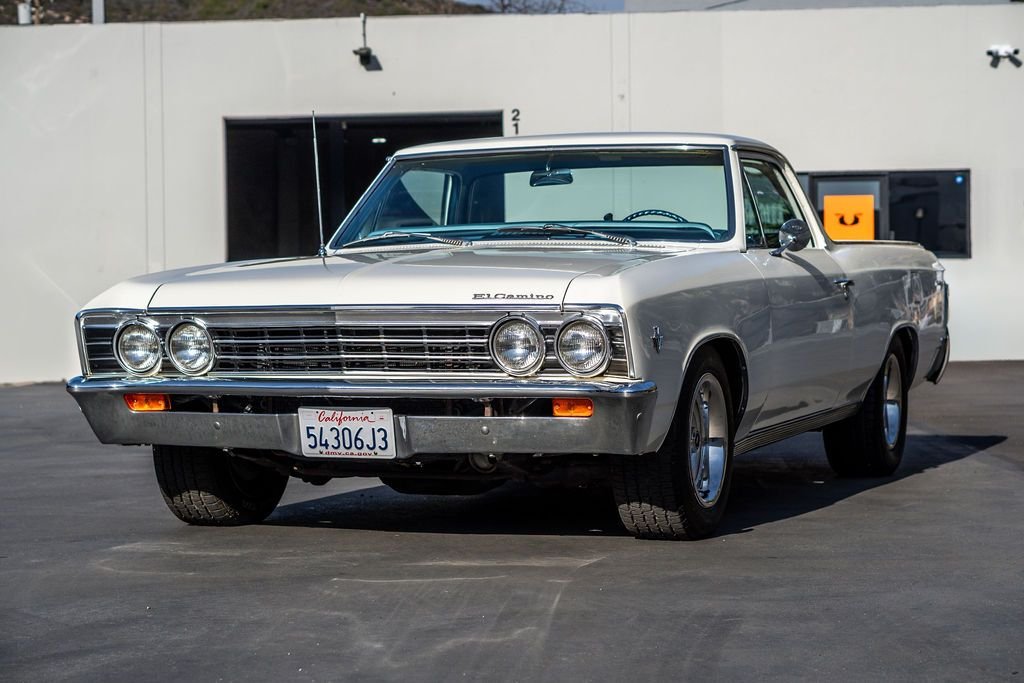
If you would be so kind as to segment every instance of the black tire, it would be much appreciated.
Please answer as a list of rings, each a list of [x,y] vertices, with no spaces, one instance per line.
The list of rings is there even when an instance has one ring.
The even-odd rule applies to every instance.
[[[395,477],[380,477],[383,483],[398,493],[414,495],[458,495],[463,496],[483,494],[504,484],[506,480],[458,480],[426,479]]]
[[[909,380],[908,373],[907,355],[900,341],[895,339],[887,352],[881,368],[872,383],[857,413],[842,421],[823,428],[823,440],[829,464],[838,475],[844,477],[874,477],[891,475],[900,465],[905,445],[906,434]],[[900,373],[900,391],[901,407],[896,437],[893,443],[887,438],[886,423],[886,373],[892,359],[896,363]]]
[[[671,540],[694,540],[712,535],[720,523],[728,501],[733,465],[734,410],[727,373],[718,354],[709,349],[699,353],[692,361],[686,373],[675,417],[666,440],[657,452],[643,455],[615,456],[611,462],[612,487],[620,518],[625,528],[637,538]],[[708,373],[714,376],[724,399],[724,470],[720,492],[710,505],[702,504],[692,481],[689,448],[691,430],[690,409],[698,384]]]
[[[211,526],[234,526],[261,522],[273,511],[279,502],[287,485],[287,476],[249,461],[230,456],[218,449],[171,446],[154,446],[153,450],[156,475],[163,498],[171,512],[181,520],[189,524]]]

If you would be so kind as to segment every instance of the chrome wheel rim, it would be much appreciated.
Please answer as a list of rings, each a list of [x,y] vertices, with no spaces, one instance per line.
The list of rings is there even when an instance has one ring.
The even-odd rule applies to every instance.
[[[727,455],[728,431],[728,417],[722,385],[712,373],[705,373],[697,382],[690,404],[688,446],[689,479],[698,502],[704,507],[711,507],[718,501],[723,489]]]
[[[899,438],[901,429],[903,406],[902,377],[899,362],[895,355],[890,355],[887,360],[883,376],[883,419],[884,435],[887,446],[891,449],[895,447]]]

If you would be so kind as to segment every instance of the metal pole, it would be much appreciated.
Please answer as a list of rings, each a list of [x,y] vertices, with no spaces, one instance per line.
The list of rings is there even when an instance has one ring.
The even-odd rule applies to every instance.
[[[92,0],[92,23],[97,24],[105,24],[105,13],[104,0]]]
[[[314,166],[316,183],[316,191],[320,244],[318,251],[318,256],[322,258],[326,257],[326,253],[323,226],[321,192],[319,163],[315,111],[312,111],[312,122]]]

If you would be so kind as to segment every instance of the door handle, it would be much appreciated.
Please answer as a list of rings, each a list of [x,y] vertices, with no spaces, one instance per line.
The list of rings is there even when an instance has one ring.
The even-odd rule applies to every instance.
[[[855,285],[855,282],[851,279],[842,278],[838,278],[833,281],[838,288],[842,290],[845,299],[849,299],[849,288]]]

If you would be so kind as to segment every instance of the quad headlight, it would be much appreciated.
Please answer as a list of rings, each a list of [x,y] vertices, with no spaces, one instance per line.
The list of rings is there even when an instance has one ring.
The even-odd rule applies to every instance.
[[[167,338],[167,353],[174,367],[184,374],[189,375],[198,375],[208,372],[213,365],[215,360],[213,343],[210,334],[202,324],[197,321],[187,321],[179,324],[173,328]]]
[[[610,345],[608,336],[603,325],[598,321],[584,316],[564,323],[556,336],[556,355],[563,368],[573,375],[587,377],[598,375],[606,369],[610,360]]]
[[[141,321],[136,320],[123,324],[116,333],[114,342],[115,358],[124,370],[132,374],[145,375],[157,370],[161,360],[161,351],[160,340],[154,325]]]
[[[545,354],[545,341],[543,333],[536,323],[524,317],[512,317],[496,324],[490,335],[490,353],[495,363],[505,372],[514,376],[524,376],[533,374],[543,365]]]

